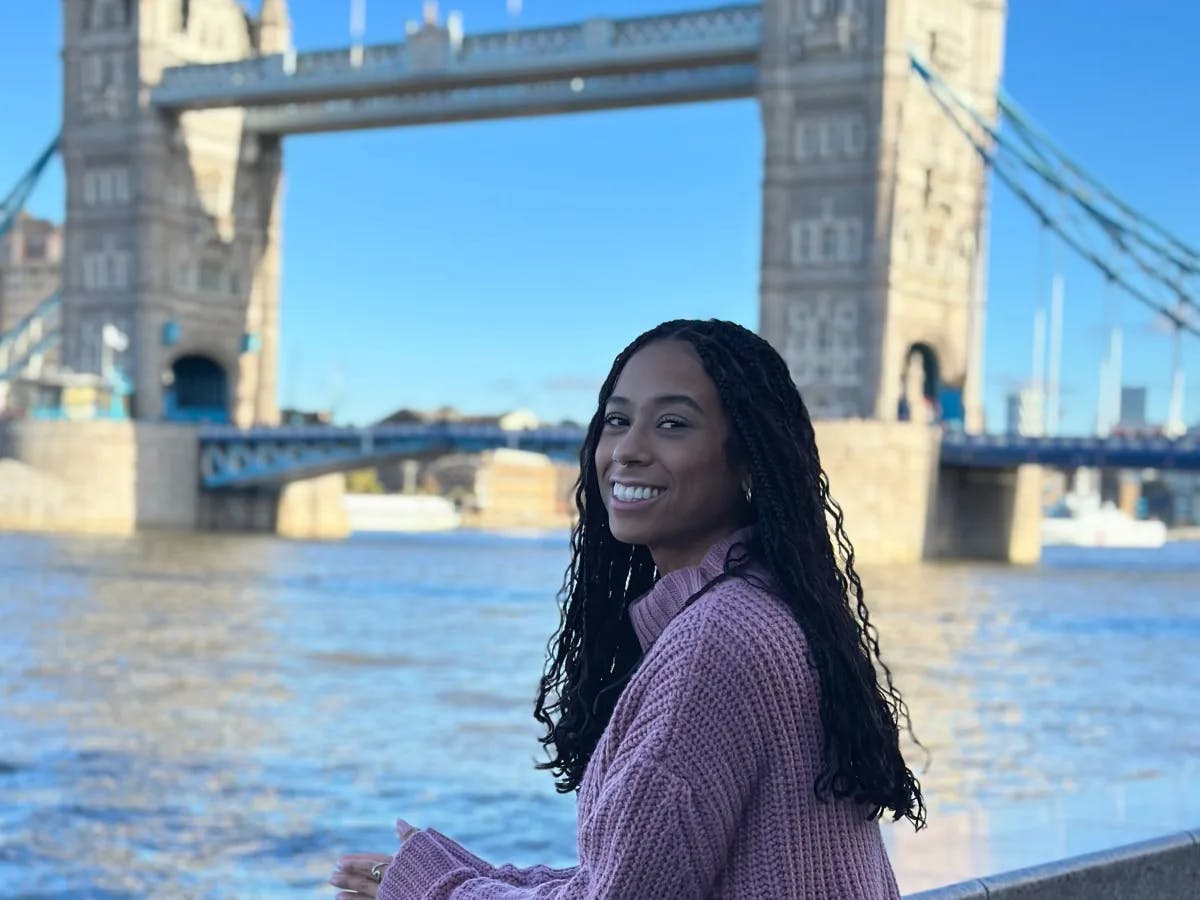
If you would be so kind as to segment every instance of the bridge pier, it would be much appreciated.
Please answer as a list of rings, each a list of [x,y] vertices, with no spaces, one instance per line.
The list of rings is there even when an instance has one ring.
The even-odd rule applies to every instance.
[[[1022,564],[1033,564],[1040,560],[1043,470],[1040,466],[1024,465],[1014,469],[986,469],[946,466],[939,468],[932,513],[928,518],[925,555],[929,558],[983,559]]]
[[[871,420],[828,420],[815,423],[823,467],[829,473],[831,492],[844,511],[848,532],[856,551],[856,561],[867,565],[910,564],[926,559],[982,559],[1024,564],[1036,563],[1040,557],[1041,467],[1027,465],[1015,470],[966,468],[940,464],[940,428],[914,423]]]
[[[342,501],[343,479],[340,474],[323,475],[278,487],[207,493],[199,487],[199,442],[195,426],[127,421],[0,421],[0,530],[84,534],[126,535],[147,529],[208,530],[275,532],[285,537],[303,539],[344,537],[349,531]]]
[[[0,529],[9,530],[101,534],[129,534],[145,528],[193,529],[196,518],[199,449],[196,428],[182,425],[120,421],[0,421]]]
[[[342,473],[333,473],[278,486],[231,489],[220,491],[199,491],[197,526],[199,530],[245,532],[268,532],[292,539],[338,539],[349,535],[348,519],[343,505],[344,479]]]

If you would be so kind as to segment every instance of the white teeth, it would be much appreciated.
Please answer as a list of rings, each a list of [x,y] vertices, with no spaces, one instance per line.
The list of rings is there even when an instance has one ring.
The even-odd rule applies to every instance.
[[[633,502],[650,499],[663,493],[663,489],[640,486],[630,486],[618,483],[613,483],[613,495],[616,499],[628,502]]]

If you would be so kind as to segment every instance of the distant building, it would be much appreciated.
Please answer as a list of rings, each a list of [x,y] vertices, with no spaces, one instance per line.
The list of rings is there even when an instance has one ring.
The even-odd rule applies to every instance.
[[[526,409],[520,409],[497,415],[467,415],[450,406],[444,406],[430,411],[401,408],[378,421],[376,425],[390,425],[416,423],[446,423],[488,425],[495,425],[507,431],[514,431],[539,427],[540,421],[534,413]]]
[[[1031,436],[1040,436],[1043,432],[1043,393],[1034,387],[1026,387],[1017,392],[1010,393],[1006,399],[1006,433],[1010,435]]]
[[[1145,427],[1147,423],[1146,411],[1147,401],[1147,388],[1140,386],[1123,386],[1121,390],[1121,396],[1120,417],[1117,426],[1123,429],[1139,429]]]
[[[556,474],[561,467],[542,455],[506,450],[505,454],[456,454],[432,460],[401,460],[383,463],[376,467],[377,478],[384,491],[390,493],[412,493],[421,488],[454,500],[464,511],[464,523],[483,527],[519,525],[525,520],[554,524],[568,519],[575,504],[566,502],[570,489],[559,483],[567,477]],[[541,426],[538,417],[526,408],[495,415],[467,415],[448,405],[431,410],[399,408],[377,422],[378,426],[446,423],[496,426],[505,431],[518,431]],[[537,467],[547,463],[550,468],[534,472],[530,460],[538,460]],[[499,493],[492,497],[490,479],[497,479]],[[570,481],[577,477],[578,466],[570,466]],[[555,498],[552,512],[548,512],[547,497]]]
[[[497,420],[497,424],[505,431],[517,431],[536,428],[540,427],[540,421],[534,413],[527,409],[518,409],[500,416]]]
[[[420,423],[429,421],[425,414],[419,411],[402,408],[392,413],[375,423],[378,426]]]
[[[311,411],[295,409],[281,409],[280,414],[280,424],[287,426],[305,426],[322,425],[326,426],[332,424],[332,417],[330,411],[320,410]]]
[[[485,528],[567,528],[572,520],[574,505],[568,494],[578,474],[578,467],[554,462],[542,454],[502,448],[478,454],[454,454],[431,462],[425,469],[422,479],[425,490],[451,499],[461,512],[463,525]]]
[[[37,219],[23,212],[16,217],[10,230],[0,238],[0,333],[6,332],[27,316],[45,299],[58,290],[61,283],[61,270],[63,250],[63,234],[61,226],[47,220]]]

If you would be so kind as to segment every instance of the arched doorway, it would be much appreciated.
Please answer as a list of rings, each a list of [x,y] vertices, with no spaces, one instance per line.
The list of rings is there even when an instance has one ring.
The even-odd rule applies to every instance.
[[[902,373],[898,417],[902,421],[914,421],[927,424],[940,421],[940,406],[939,399],[941,388],[940,367],[936,353],[931,346],[923,342],[918,342],[909,347]]]
[[[200,355],[184,355],[172,364],[164,396],[164,416],[169,420],[175,421],[227,423],[230,419],[228,409],[228,380],[225,370],[217,363],[208,357]]]

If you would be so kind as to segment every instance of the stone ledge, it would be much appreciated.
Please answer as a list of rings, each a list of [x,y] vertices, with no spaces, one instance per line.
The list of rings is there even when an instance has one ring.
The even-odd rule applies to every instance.
[[[1062,900],[1195,900],[1200,879],[1200,829],[1197,829],[948,886],[907,896],[908,900]]]

